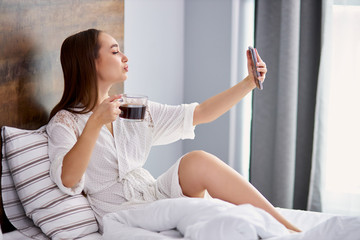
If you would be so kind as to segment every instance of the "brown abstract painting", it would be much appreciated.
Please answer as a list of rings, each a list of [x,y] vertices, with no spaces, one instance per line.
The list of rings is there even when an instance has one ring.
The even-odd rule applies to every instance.
[[[67,1],[59,0],[0,0],[0,126],[11,126],[26,129],[35,129],[47,123],[50,111],[60,99],[63,91],[63,77],[60,62],[60,50],[63,40],[68,36],[83,30],[94,28],[110,33],[119,42],[121,50],[123,50],[124,30],[124,0],[105,0],[101,1],[89,0],[71,0]],[[112,89],[112,92],[121,93],[124,87],[120,84]]]

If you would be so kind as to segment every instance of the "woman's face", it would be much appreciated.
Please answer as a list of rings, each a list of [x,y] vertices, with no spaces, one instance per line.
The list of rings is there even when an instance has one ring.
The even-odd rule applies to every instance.
[[[115,39],[108,34],[103,32],[101,32],[98,39],[100,47],[99,51],[98,56],[95,60],[97,75],[98,82],[105,82],[111,84],[119,82],[124,82],[127,78],[128,67],[127,63],[128,59],[119,49],[119,46]]]

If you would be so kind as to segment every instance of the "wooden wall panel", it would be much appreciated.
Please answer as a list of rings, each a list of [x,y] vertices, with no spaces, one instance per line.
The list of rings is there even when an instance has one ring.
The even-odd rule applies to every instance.
[[[60,62],[60,48],[63,41],[67,36],[89,28],[95,28],[108,32],[119,42],[121,50],[123,50],[124,29],[124,0],[71,0],[67,1],[61,0],[0,0],[0,127],[5,125],[28,129],[35,129],[47,123],[50,111],[60,99],[63,91],[63,79]],[[118,84],[111,92],[122,92],[124,86]]]

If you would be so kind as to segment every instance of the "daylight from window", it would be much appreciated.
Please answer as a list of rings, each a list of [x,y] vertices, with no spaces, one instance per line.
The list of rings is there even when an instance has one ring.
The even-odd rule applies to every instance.
[[[360,6],[338,5],[333,5],[332,33],[332,65],[327,67],[332,76],[329,80],[328,86],[330,89],[330,99],[328,103],[329,113],[327,120],[328,124],[327,133],[327,159],[325,171],[325,190],[326,198],[328,202],[324,205],[325,211],[337,213],[360,214],[360,137],[360,75],[358,70],[360,66],[360,33],[359,29],[360,17]]]

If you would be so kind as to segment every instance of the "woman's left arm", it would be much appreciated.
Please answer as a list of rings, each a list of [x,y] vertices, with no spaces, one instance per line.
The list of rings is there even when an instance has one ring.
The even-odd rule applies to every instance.
[[[228,111],[244,97],[256,87],[255,80],[254,72],[252,68],[251,57],[250,52],[251,51],[247,50],[247,58],[248,76],[240,82],[234,86],[210,98],[198,105],[195,109],[193,119],[193,124],[194,126],[199,124],[206,123],[213,121]],[[257,69],[260,74],[258,78],[260,81],[264,81],[267,70],[266,65],[262,60],[259,55],[257,51],[256,52],[258,59],[257,65]]]

